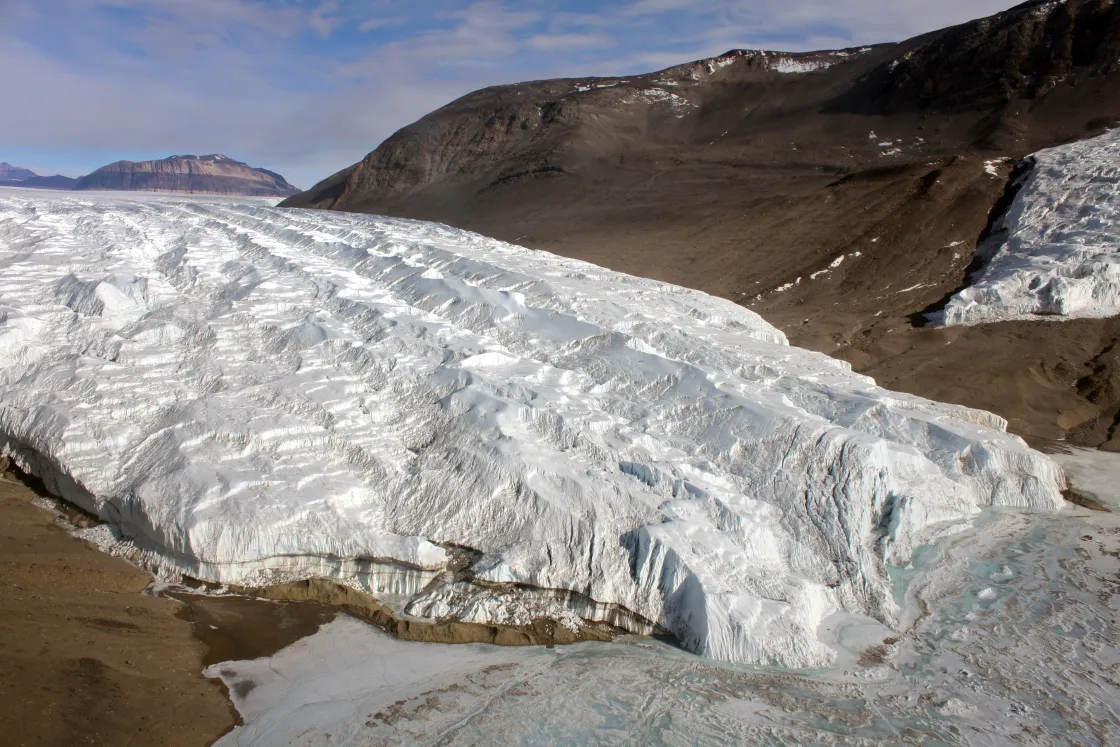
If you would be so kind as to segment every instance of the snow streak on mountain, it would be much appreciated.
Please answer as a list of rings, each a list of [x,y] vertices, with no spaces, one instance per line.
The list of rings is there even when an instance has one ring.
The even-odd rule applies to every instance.
[[[947,325],[993,322],[1016,319],[1109,317],[1120,314],[1120,130],[1114,130],[1098,137],[1038,152],[1020,166],[1022,182],[1007,213],[999,218],[991,235],[978,252],[985,266],[970,286],[953,297],[938,319]]]
[[[690,649],[720,660],[800,666],[825,665],[834,653],[816,637],[821,620],[837,610],[867,614],[890,624],[898,615],[886,564],[907,562],[914,547],[959,526],[986,505],[1058,509],[1065,476],[1053,463],[1006,432],[998,416],[885,391],[838,360],[789,346],[781,331],[729,301],[428,223],[265,207],[263,203],[83,195],[34,196],[0,192],[0,432],[4,450],[59,493],[103,517],[154,566],[214,581],[258,585],[314,576],[332,577],[380,595],[407,616],[516,624],[546,616],[574,626],[584,619],[605,619],[641,632],[665,628]],[[471,576],[443,574],[466,556]]]

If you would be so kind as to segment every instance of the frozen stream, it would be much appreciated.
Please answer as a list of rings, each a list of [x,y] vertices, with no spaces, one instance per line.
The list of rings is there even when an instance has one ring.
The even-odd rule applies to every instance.
[[[914,577],[905,580],[910,628],[896,643],[889,632],[842,617],[829,620],[821,634],[848,651],[833,669],[809,674],[718,665],[657,642],[636,638],[613,644],[588,644],[552,650],[414,644],[397,641],[360,622],[343,617],[269,659],[219,664],[208,673],[225,679],[247,724],[225,738],[220,745],[570,744],[864,744],[901,743],[966,745],[1114,743],[1120,733],[1120,643],[1117,637],[1120,517],[1072,508],[1059,514],[991,514],[973,530],[926,552]],[[1084,451],[1064,458],[1077,482],[1110,506],[1120,507],[1120,494],[1102,476],[1120,473],[1120,457]]]

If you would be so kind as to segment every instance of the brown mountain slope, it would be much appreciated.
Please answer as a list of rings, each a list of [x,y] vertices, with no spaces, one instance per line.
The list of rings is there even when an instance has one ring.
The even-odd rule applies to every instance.
[[[1093,372],[1120,332],[1113,320],[1060,323],[1013,323],[947,331],[916,328],[911,320],[963,283],[971,253],[1003,193],[1014,162],[1035,150],[1097,133],[1120,119],[1120,7],[1107,0],[1026,3],[1002,14],[897,44],[801,55],[741,51],[643,76],[534,82],[486,89],[456,101],[396,133],[360,163],[284,204],[433,219],[616,269],[694,287],[747,304],[789,333],[793,342],[846,358],[890,387],[993,410],[1008,417],[1017,431],[1052,438],[1076,433],[1093,444],[1108,439],[1120,387],[1074,386]]]
[[[254,168],[223,155],[216,154],[207,156],[173,156],[163,160],[140,162],[120,161],[101,168],[78,180],[74,190],[118,190],[224,194],[251,196],[287,196],[299,192],[280,175],[264,169]]]

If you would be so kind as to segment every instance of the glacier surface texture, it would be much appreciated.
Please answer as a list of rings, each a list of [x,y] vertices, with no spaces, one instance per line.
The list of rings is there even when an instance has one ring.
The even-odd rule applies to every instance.
[[[0,446],[24,468],[43,477],[52,490],[102,517],[154,567],[221,583],[259,585],[310,577],[333,578],[390,599],[412,617],[518,624],[539,616],[611,619],[642,633],[658,625],[691,650],[719,660],[801,667],[829,664],[835,652],[817,637],[818,626],[832,613],[859,613],[893,625],[899,613],[887,565],[907,563],[914,548],[958,527],[987,506],[1058,509],[1066,477],[1055,464],[1006,432],[995,415],[885,391],[838,360],[789,346],[783,334],[750,311],[725,300],[428,223],[196,199],[39,195],[0,191]],[[469,547],[470,581],[443,572],[461,562]]]
[[[1023,166],[1030,166],[1008,211],[996,221],[992,232],[977,252],[984,266],[969,286],[955,295],[934,321],[944,325],[965,325],[1021,319],[1110,317],[1120,313],[1120,130],[1113,130],[1102,136],[1038,152]]]

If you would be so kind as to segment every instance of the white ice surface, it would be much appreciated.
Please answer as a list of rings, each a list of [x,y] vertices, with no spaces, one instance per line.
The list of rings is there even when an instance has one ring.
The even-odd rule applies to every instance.
[[[1109,745],[1120,739],[1120,686],[1114,674],[1120,662],[1120,613],[1114,600],[1120,563],[1120,523],[1115,516],[1072,511],[1058,514],[1006,514],[991,516],[976,530],[954,538],[912,580],[909,609],[923,612],[901,637],[838,616],[825,624],[848,654],[836,668],[802,677],[779,671],[717,665],[652,641],[628,640],[614,644],[583,644],[549,650],[405,643],[352,619],[340,618],[271,658],[214,665],[206,673],[225,682],[246,723],[223,738],[217,747],[448,745],[895,745]]]
[[[1120,130],[1113,130],[1101,136],[1039,152],[1032,157],[1036,162],[1009,209],[979,252],[989,258],[974,283],[954,296],[934,321],[944,325],[966,325],[1020,319],[1064,319],[1109,317],[1120,313]],[[995,162],[987,162],[986,169],[992,174]]]
[[[372,591],[412,595],[409,612],[524,622],[525,606],[504,603],[522,586],[573,591],[590,599],[580,615],[621,607],[671,630],[690,649],[720,660],[814,667],[831,661],[835,652],[816,636],[822,620],[837,612],[868,615],[890,625],[898,616],[886,562],[906,563],[913,549],[990,505],[1058,509],[1065,476],[1055,464],[1003,431],[1004,421],[990,414],[885,391],[838,360],[788,346],[784,335],[748,310],[698,292],[624,275],[434,224],[199,200],[8,193],[0,191],[0,433],[4,450],[62,495],[105,518],[153,564],[218,582],[255,584],[311,576],[334,577]],[[450,545],[475,549],[474,574],[490,586],[427,586],[448,563]],[[398,574],[373,573],[376,561],[397,562]]]
[[[1120,453],[1102,451],[1064,444],[1059,444],[1048,456],[1065,470],[1071,481],[1079,490],[1090,495],[1113,512],[1120,513]]]

